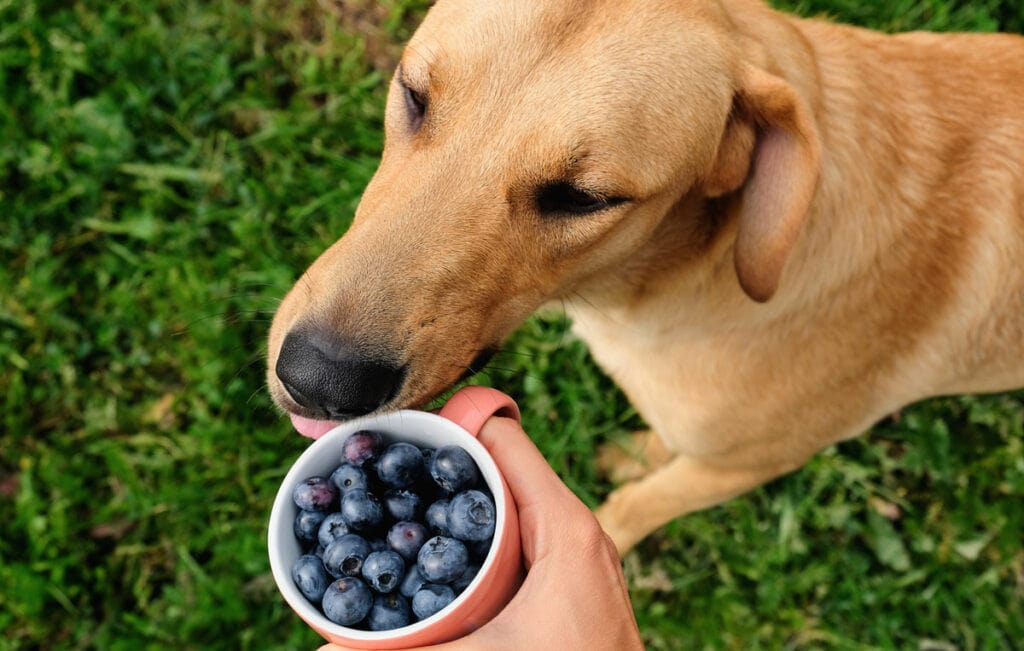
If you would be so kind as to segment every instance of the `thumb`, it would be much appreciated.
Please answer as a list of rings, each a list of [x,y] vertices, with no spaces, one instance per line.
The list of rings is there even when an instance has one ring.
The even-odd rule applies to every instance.
[[[484,424],[478,439],[491,453],[510,489],[519,510],[536,509],[547,511],[560,509],[563,501],[582,504],[558,477],[523,429],[515,420],[499,417],[492,417]]]
[[[552,470],[543,456],[516,421],[508,418],[493,417],[486,422],[481,430],[479,439],[491,453],[512,493],[519,519],[522,550],[527,569],[543,558],[550,555],[560,556],[573,548],[573,540],[600,532],[600,528],[589,509],[577,498]]]

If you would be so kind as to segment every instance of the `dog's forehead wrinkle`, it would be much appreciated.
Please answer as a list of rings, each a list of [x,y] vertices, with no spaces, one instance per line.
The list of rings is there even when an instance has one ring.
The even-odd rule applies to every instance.
[[[439,2],[410,45],[410,61],[429,61],[431,80],[439,87],[432,102],[438,118],[434,141],[452,144],[445,169],[458,169],[458,184],[466,183],[465,167],[472,167],[485,178],[531,178],[573,174],[552,169],[572,167],[587,158],[610,161],[610,167],[590,166],[594,185],[634,176],[633,170],[643,169],[642,178],[650,180],[647,188],[631,190],[633,194],[651,194],[681,174],[689,178],[704,168],[714,152],[709,147],[727,119],[732,93],[722,52],[716,52],[713,30],[696,25],[675,28],[657,42],[636,42],[615,29],[594,30],[600,36],[571,39],[559,32],[540,38],[527,26],[548,22],[558,23],[577,19],[560,16],[557,9],[506,7],[499,11]],[[590,23],[610,20],[596,5],[583,12]],[[669,151],[691,152],[681,161],[665,155]],[[453,52],[442,47],[454,38],[460,47]],[[651,16],[632,19],[619,16],[617,20],[652,20]],[[489,44],[474,50],[471,43]],[[575,149],[589,156],[576,156]]]
[[[446,74],[451,62],[455,57],[450,54],[444,40],[429,38],[429,30],[424,30],[425,37],[419,40],[415,44],[411,43],[404,50],[401,61],[400,68],[402,79],[418,90],[423,91],[430,91],[453,81]]]

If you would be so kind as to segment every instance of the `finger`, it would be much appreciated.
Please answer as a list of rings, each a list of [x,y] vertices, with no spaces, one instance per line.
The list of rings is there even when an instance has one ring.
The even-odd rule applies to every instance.
[[[547,556],[559,557],[573,553],[575,542],[594,533],[600,533],[600,528],[589,509],[563,484],[536,447],[516,421],[497,417],[488,420],[481,429],[480,440],[489,450],[500,468],[512,494],[519,519],[522,550],[527,571]]]
[[[538,508],[544,511],[557,510],[561,501],[579,503],[578,499],[564,484],[554,472],[540,452],[517,422],[509,418],[493,417],[484,424],[478,438],[491,453],[500,469],[520,510]]]

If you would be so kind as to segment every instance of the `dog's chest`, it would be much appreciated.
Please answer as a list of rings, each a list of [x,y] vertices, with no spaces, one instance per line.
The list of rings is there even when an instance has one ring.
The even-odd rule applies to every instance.
[[[579,314],[574,322],[574,332],[586,342],[598,364],[620,387],[645,421],[673,451],[698,457],[713,456],[737,445],[739,441],[707,435],[721,419],[723,410],[736,409],[736,388],[745,384],[741,381],[742,365],[733,361],[728,343],[682,327],[667,332],[645,327],[644,322],[623,322],[604,316]]]

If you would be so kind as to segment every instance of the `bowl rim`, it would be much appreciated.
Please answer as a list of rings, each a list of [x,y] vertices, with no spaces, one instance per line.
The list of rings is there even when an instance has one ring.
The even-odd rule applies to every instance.
[[[357,642],[390,641],[417,634],[438,624],[465,602],[483,585],[484,578],[494,565],[500,541],[505,534],[508,505],[503,487],[504,482],[497,464],[483,445],[475,436],[453,421],[433,413],[413,410],[400,410],[383,414],[366,416],[339,424],[308,446],[291,465],[280,485],[273,504],[268,526],[268,550],[272,574],[279,591],[293,611],[311,626],[324,634]],[[289,537],[294,542],[293,521],[297,509],[292,500],[292,488],[298,482],[317,473],[304,469],[314,464],[323,465],[323,459],[336,450],[339,466],[341,446],[348,435],[360,430],[378,431],[388,441],[407,440],[400,430],[428,424],[427,433],[420,436],[429,438],[437,427],[450,433],[446,438],[459,438],[458,444],[473,456],[495,501],[496,525],[490,548],[476,575],[467,587],[446,607],[427,618],[400,628],[383,631],[368,631],[345,627],[330,620],[302,595],[292,580],[290,564],[284,559],[292,554],[286,551]],[[446,441],[435,444],[435,448],[452,443]]]

